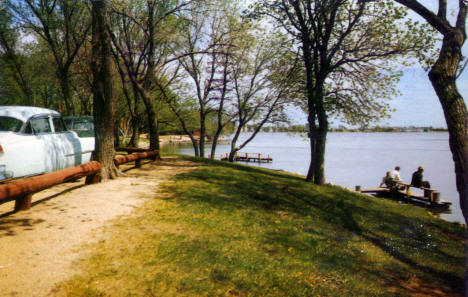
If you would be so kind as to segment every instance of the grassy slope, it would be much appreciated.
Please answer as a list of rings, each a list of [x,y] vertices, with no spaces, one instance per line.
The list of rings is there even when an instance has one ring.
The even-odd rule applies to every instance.
[[[191,173],[178,176],[174,181],[164,185],[167,194],[148,202],[145,209],[138,210],[136,217],[119,221],[107,230],[110,237],[91,247],[95,252],[80,263],[84,273],[58,287],[59,295],[74,296],[322,296],[402,296],[409,295],[446,296],[455,295],[461,291],[464,265],[463,242],[464,229],[458,225],[444,222],[431,216],[425,211],[416,207],[359,195],[333,186],[316,186],[305,182],[300,178],[276,172],[217,162],[202,161],[204,166]]]

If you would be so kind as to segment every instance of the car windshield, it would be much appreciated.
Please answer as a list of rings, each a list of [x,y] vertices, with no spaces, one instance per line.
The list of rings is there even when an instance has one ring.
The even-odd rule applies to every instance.
[[[23,122],[22,121],[15,118],[3,116],[0,116],[0,131],[4,131],[19,132],[23,124]]]

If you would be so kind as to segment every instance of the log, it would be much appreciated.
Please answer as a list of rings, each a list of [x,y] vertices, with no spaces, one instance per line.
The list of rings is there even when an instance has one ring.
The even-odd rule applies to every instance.
[[[150,158],[154,160],[155,159],[159,157],[159,153],[158,149],[153,151],[148,151],[136,153],[134,153],[126,155],[116,155],[114,158],[114,164],[118,167],[122,164],[130,162],[135,161],[137,167],[141,166],[141,159]]]
[[[101,163],[94,161],[78,166],[33,177],[15,180],[9,183],[0,185],[0,200],[5,199],[22,196],[35,193],[55,185],[69,181],[75,180],[88,175],[99,174],[101,169]]]
[[[133,147],[116,147],[115,150],[118,151],[126,151],[128,153],[141,152],[145,152],[149,151],[148,149]]]
[[[93,161],[79,166],[32,177],[20,179],[4,184],[0,184],[0,200],[10,200],[15,199],[15,205],[14,210],[17,211],[30,209],[33,194],[61,183],[78,179],[87,175],[87,184],[89,179],[92,183],[99,182],[101,166],[100,162]]]

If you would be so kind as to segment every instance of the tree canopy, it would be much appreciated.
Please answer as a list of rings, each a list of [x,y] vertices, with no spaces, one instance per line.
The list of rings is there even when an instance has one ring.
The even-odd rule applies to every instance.
[[[405,20],[406,12],[404,8],[394,5],[392,1],[349,1],[335,0],[317,1],[313,0],[269,1],[256,1],[251,7],[249,15],[256,18],[265,17],[288,33],[299,49],[298,53],[304,69],[304,85],[305,99],[302,105],[308,114],[308,119],[311,154],[311,161],[307,179],[320,184],[325,183],[324,168],[325,146],[330,114],[340,115],[350,123],[363,123],[378,119],[388,114],[389,106],[384,100],[390,98],[395,92],[394,86],[399,77],[396,68],[402,56],[414,56],[432,45],[432,37],[426,25],[419,25]]]

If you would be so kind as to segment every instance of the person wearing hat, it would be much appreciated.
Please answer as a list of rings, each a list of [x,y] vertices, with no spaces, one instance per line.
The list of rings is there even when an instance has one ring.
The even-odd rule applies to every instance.
[[[411,185],[415,187],[424,188],[429,188],[431,187],[429,182],[427,181],[423,181],[423,176],[424,168],[423,166],[419,166],[417,170],[412,175]]]

